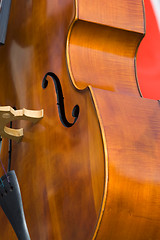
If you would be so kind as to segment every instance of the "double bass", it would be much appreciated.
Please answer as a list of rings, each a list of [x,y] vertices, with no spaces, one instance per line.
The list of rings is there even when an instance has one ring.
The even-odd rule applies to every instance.
[[[139,0],[114,0],[110,1],[84,0],[33,1],[29,0],[12,0],[5,44],[0,47],[1,62],[0,67],[1,84],[0,101],[0,106],[10,106],[19,109],[23,108],[36,110],[44,109],[44,117],[36,124],[26,121],[13,121],[12,129],[24,128],[24,137],[19,143],[13,142],[12,146],[11,169],[15,170],[20,186],[26,222],[31,239],[40,240],[121,240],[160,240],[159,224],[160,216],[160,206],[159,202],[160,190],[159,184],[160,180],[160,152],[159,148],[160,138],[160,126],[159,105],[158,101],[141,98],[136,75],[136,55],[138,47],[145,33],[143,1]],[[0,211],[0,239],[17,240],[16,235],[4,213]],[[8,139],[2,139],[1,159],[6,170],[8,155]],[[63,92],[64,104],[63,109],[59,109],[60,103],[56,104],[56,99],[59,87],[54,87],[55,80],[59,81]],[[77,114],[74,121],[71,113],[74,106],[78,106]],[[41,85],[44,78],[48,82],[43,89]],[[1,176],[5,173],[1,167]]]

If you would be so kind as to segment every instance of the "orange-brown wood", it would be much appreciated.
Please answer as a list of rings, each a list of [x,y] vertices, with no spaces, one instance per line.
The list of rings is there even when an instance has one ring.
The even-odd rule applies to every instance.
[[[69,41],[68,53],[69,57],[69,64],[71,71],[73,81],[78,89],[83,89],[89,85],[99,88],[109,90],[111,91],[124,92],[132,94],[137,94],[138,90],[135,78],[134,59],[136,49],[139,42],[142,37],[140,33],[131,32],[120,29],[79,20],[80,21],[76,21],[72,29],[71,34]]]
[[[75,21],[72,25],[68,39],[68,63],[73,83],[78,89],[83,89],[89,86],[97,112],[99,118],[105,151],[106,181],[101,210],[94,235],[92,238],[97,240],[108,239],[118,240],[120,239],[131,240],[160,239],[159,223],[160,215],[159,199],[160,193],[159,184],[160,180],[159,173],[159,160],[160,156],[159,143],[160,138],[159,115],[159,105],[157,101],[142,99],[138,88],[138,84],[136,76],[136,56],[137,48],[144,34],[144,17],[142,1],[104,1],[100,2],[96,0],[89,4],[84,0],[80,0],[76,2],[76,8],[77,12]]]
[[[21,121],[13,121],[13,128],[24,128],[24,137],[21,143],[14,143],[13,148],[11,169],[15,170],[19,181],[26,219],[31,238],[36,240],[50,240],[75,239],[79,240],[92,238],[97,223],[103,195],[104,185],[104,158],[103,147],[100,128],[95,109],[89,90],[86,90],[81,93],[74,88],[69,77],[66,61],[66,41],[69,27],[74,17],[75,9],[73,0],[57,1],[28,1],[24,0],[18,1],[12,1],[11,12],[5,45],[0,47],[1,64],[0,65],[1,87],[0,99],[1,105],[9,105],[18,109],[24,108],[36,110],[44,109],[44,118],[35,124]],[[72,128],[65,128],[59,120],[58,111],[56,103],[56,96],[52,80],[50,80],[47,89],[43,90],[41,86],[44,75],[47,71],[52,71],[58,76],[61,81],[63,92],[67,119],[72,122],[72,109],[75,104],[80,105],[80,115],[78,120]],[[0,209],[0,239],[17,239],[4,213]],[[8,149],[8,144],[7,140],[3,140],[1,158],[7,169]],[[4,174],[1,168],[1,175],[5,175]]]
[[[140,98],[136,76],[136,65],[135,58],[138,45],[144,34],[144,26],[143,5],[141,0],[124,0],[112,1],[86,0],[45,1],[41,0],[35,1],[15,0],[12,4],[7,37],[5,46],[0,47],[1,62],[0,66],[1,86],[0,100],[2,105],[9,105],[17,108],[44,109],[44,118],[36,125],[26,122],[20,122],[14,123],[13,127],[24,127],[24,137],[22,142],[13,144],[12,168],[16,171],[20,184],[25,213],[31,239],[43,240],[47,239],[64,240],[121,240],[144,240],[149,239],[160,240],[160,234],[158,223],[160,219],[159,160],[160,156],[159,143],[160,139],[159,114],[159,102]],[[71,111],[75,104],[80,105],[80,117],[74,126],[67,129],[60,122],[57,109],[55,92],[51,80],[46,90],[41,89],[41,83],[44,76],[47,71],[53,71],[61,80],[64,97],[67,118],[72,122]],[[3,212],[0,211],[0,235],[2,239],[17,239]],[[7,165],[7,151],[8,143],[4,139],[1,157],[6,168]]]
[[[136,32],[144,32],[144,24],[143,9],[142,0],[117,0],[107,1],[103,0],[100,2],[97,0],[91,1],[93,0],[76,0],[76,14],[77,18],[83,20],[100,24],[108,25],[109,26]]]

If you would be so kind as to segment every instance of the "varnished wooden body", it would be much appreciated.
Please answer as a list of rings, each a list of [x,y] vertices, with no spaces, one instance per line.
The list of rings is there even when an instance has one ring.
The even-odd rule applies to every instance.
[[[61,1],[33,1],[12,1],[11,13],[7,35],[6,44],[0,48],[0,55],[2,60],[0,65],[1,87],[0,101],[2,105],[9,105],[18,109],[24,108],[36,110],[44,109],[44,117],[39,123],[35,124],[21,121],[13,122],[13,128],[24,128],[24,137],[21,143],[13,143],[12,160],[11,169],[15,170],[19,181],[26,219],[31,238],[36,240],[85,239],[91,239],[97,222],[103,196],[104,180],[104,160],[103,147],[97,115],[92,100],[90,93],[87,89],[81,93],[74,88],[69,77],[66,61],[66,43],[69,27],[74,17],[75,11],[74,1]],[[80,115],[78,120],[72,128],[65,128],[60,121],[56,101],[56,96],[54,86],[51,79],[47,88],[44,90],[41,85],[44,75],[49,71],[54,72],[61,80],[67,119],[72,122],[72,109],[75,104],[80,105]],[[10,225],[3,212],[0,210],[0,238],[13,240],[17,239]],[[7,169],[8,149],[8,143],[5,139],[2,144],[2,151],[1,158]],[[96,188],[99,194],[94,193],[93,188]],[[5,175],[4,174],[1,168],[1,175]],[[97,175],[97,168],[100,173]]]
[[[87,1],[76,1],[77,18],[70,31],[68,49],[68,63],[74,85],[79,89],[83,89],[89,86],[97,112],[101,128],[105,152],[105,186],[102,204],[96,229],[93,238],[98,240],[107,239],[119,240],[120,239],[131,240],[160,239],[159,222],[159,216],[160,210],[158,196],[160,195],[159,180],[159,160],[160,156],[159,143],[160,138],[159,115],[159,102],[142,98],[138,85],[136,74],[136,54],[138,46],[144,35],[145,30],[144,11],[142,1],[103,1],[103,6],[97,1],[87,7]]]
[[[36,125],[29,123],[13,123],[14,128],[23,126],[25,136],[22,142],[13,146],[12,168],[16,171],[20,184],[25,213],[31,239],[44,240],[87,240],[91,239],[104,240],[143,240],[150,239],[159,240],[160,236],[158,225],[160,218],[159,197],[160,193],[159,186],[159,159],[160,155],[159,146],[160,137],[159,118],[159,106],[157,101],[141,99],[136,80],[135,57],[138,45],[144,34],[143,6],[140,0],[133,1],[129,0],[100,1],[96,0],[89,1],[81,0],[75,2],[71,0],[59,1],[22,1],[15,0],[12,4],[6,45],[0,48],[0,55],[2,60],[0,65],[1,87],[0,101],[2,105],[11,105],[17,108],[44,109],[44,118]],[[76,124],[71,128],[66,129],[59,121],[53,84],[50,80],[47,90],[42,90],[41,85],[44,74],[49,71],[53,71],[61,80],[68,120],[72,120],[71,113],[74,104],[80,104],[80,115]],[[2,211],[0,217],[0,235],[2,239],[17,239]],[[7,166],[7,141],[3,141],[2,152],[2,160]]]

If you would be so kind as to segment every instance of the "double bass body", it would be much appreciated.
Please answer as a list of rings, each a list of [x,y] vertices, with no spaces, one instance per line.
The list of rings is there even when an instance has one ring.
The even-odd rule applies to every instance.
[[[25,135],[22,142],[13,144],[12,167],[16,172],[20,184],[24,208],[31,239],[48,240],[52,239],[59,240],[95,240],[117,240],[121,239],[130,240],[143,240],[150,239],[159,240],[160,232],[158,227],[160,210],[159,199],[160,194],[159,185],[159,141],[160,137],[159,118],[159,102],[141,98],[136,81],[136,66],[135,57],[138,45],[144,34],[144,25],[143,6],[141,1],[120,0],[116,1],[81,0],[74,2],[70,0],[60,1],[33,1],[16,0],[12,2],[6,45],[0,47],[0,55],[3,60],[0,65],[1,87],[0,101],[2,105],[11,105],[19,109],[24,107],[30,109],[44,109],[44,118],[37,124],[14,122],[13,127],[24,127]],[[46,90],[41,89],[41,83],[44,76],[49,71],[54,72],[61,81],[67,118],[72,121],[71,111],[74,105],[78,104],[80,108],[79,119],[73,127],[65,128],[60,122],[57,109],[54,88],[51,79]],[[1,211],[0,218],[0,234],[3,239],[17,239],[8,221]],[[7,163],[6,151],[8,142],[4,139],[2,151],[2,160]]]

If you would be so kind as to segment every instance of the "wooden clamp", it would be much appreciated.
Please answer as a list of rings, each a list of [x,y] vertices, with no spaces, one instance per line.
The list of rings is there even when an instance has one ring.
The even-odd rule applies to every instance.
[[[23,135],[23,128],[19,129],[14,129],[7,127],[6,128],[6,124],[12,121],[17,120],[28,120],[34,123],[38,122],[39,120],[43,118],[43,110],[28,110],[24,108],[20,110],[14,110],[12,107],[8,106],[1,106],[0,109],[0,135],[2,138],[6,138],[14,140],[18,142],[22,139]]]

